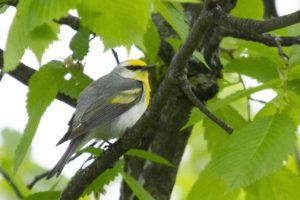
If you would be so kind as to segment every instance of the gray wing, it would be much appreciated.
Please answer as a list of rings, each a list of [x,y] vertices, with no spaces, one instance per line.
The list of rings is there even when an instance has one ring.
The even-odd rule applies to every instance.
[[[68,140],[71,140],[88,132],[92,129],[106,124],[110,122],[117,117],[128,110],[137,102],[141,99],[143,92],[143,86],[141,82],[134,80],[120,77],[119,75],[113,73],[109,76],[105,76],[99,79],[91,84],[81,93],[79,97],[77,106],[76,111],[69,124],[70,126],[68,131],[58,144]],[[135,88],[140,88],[139,92],[135,93],[132,101],[124,104],[120,103],[109,103],[108,100],[113,97],[120,92],[129,90]],[[101,91],[107,91],[104,93]]]

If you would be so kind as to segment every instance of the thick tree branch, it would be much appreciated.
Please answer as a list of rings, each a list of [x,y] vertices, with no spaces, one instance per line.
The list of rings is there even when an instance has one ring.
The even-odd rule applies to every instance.
[[[8,74],[17,80],[26,85],[28,85],[31,77],[31,76],[37,71],[29,67],[22,63],[19,64],[19,65],[14,71],[8,72]],[[56,99],[66,103],[71,106],[74,107],[76,106],[76,100],[73,99],[61,93],[58,93],[56,97]],[[3,52],[0,48],[0,68],[2,72],[3,66]]]
[[[17,186],[13,180],[9,175],[9,174],[5,172],[1,167],[0,169],[0,175],[1,173],[3,177],[8,183],[12,188],[19,199],[23,199],[24,197],[20,190]]]
[[[277,29],[292,25],[300,22],[300,11],[297,11],[293,13],[279,17],[262,21],[250,19],[246,19],[235,17],[227,13],[220,8],[222,7],[217,6],[214,10],[213,14],[214,22],[219,25],[228,29],[239,30],[244,31],[250,34],[256,34],[268,32]]]

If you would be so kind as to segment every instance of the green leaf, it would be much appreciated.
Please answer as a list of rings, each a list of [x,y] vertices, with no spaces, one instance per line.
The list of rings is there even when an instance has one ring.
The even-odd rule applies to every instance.
[[[26,23],[30,30],[32,30],[41,25],[54,19],[57,19],[63,16],[67,15],[68,11],[71,9],[76,7],[76,5],[82,0],[63,0],[65,1],[57,0],[28,0],[31,1],[30,6],[30,8],[29,6],[30,11],[27,16],[23,16],[26,18],[24,19],[23,19]]]
[[[4,71],[10,71],[16,68],[25,51],[29,44],[29,35],[31,31],[35,31],[36,28],[42,26],[42,25],[51,21],[56,18],[62,17],[62,16],[67,14],[68,10],[75,7],[80,0],[63,0],[65,1],[57,0],[28,0],[24,1],[20,1],[17,7],[17,11],[12,24],[10,28],[6,45],[4,56]],[[49,43],[49,34],[46,41]],[[36,52],[41,52],[40,47]],[[43,37],[39,34],[39,38]]]
[[[212,160],[209,164],[208,169],[214,174],[222,177],[226,181],[227,191],[232,191],[233,189],[249,185],[263,177],[268,175],[280,168],[288,155],[294,152],[295,135],[296,127],[288,116],[281,114],[276,114],[274,115],[257,119],[233,133],[233,134],[222,146],[212,159]]]
[[[156,60],[158,53],[160,45],[160,37],[156,27],[152,21],[150,20],[148,24],[147,30],[144,36],[143,41],[143,45],[145,48],[145,53],[148,59],[152,62],[153,62]]]
[[[181,39],[183,39],[187,36],[189,29],[189,27],[186,21],[183,9],[183,7],[179,4],[167,2],[163,2],[160,0],[154,0],[154,4],[155,8],[165,19],[179,35]]]
[[[125,154],[131,156],[136,156],[145,159],[165,165],[170,166],[174,166],[173,164],[168,161],[168,160],[161,156],[152,152],[150,152],[138,149],[131,149]]]
[[[256,79],[261,82],[264,82],[269,81],[273,79],[278,78],[278,73],[277,64],[265,57],[248,57],[246,58],[238,58],[230,61],[224,68],[225,72],[234,72],[238,73],[243,74]]]
[[[65,66],[60,62],[54,61],[47,64],[32,76],[29,82],[29,90],[27,100],[27,110],[29,117],[28,122],[24,131],[21,141],[18,145],[15,153],[14,164],[14,171],[16,172],[23,160],[26,154],[34,136],[39,123],[42,116],[46,109],[54,99],[56,97],[58,90],[58,86],[60,81],[57,77],[63,72],[59,69]]]
[[[93,81],[90,77],[86,75],[81,71],[77,69],[69,68],[64,68],[64,77],[60,77],[63,79],[59,86],[59,91],[69,96],[74,99],[76,99],[84,88]],[[71,75],[71,78],[69,79],[64,79],[65,75]]]
[[[105,170],[105,172],[104,172],[100,175],[84,190],[83,195],[88,195],[92,193],[93,192],[98,192],[102,190],[105,185],[106,185],[115,179],[118,174],[123,170],[125,164],[124,160],[119,160],[114,166],[113,168]]]
[[[263,178],[254,184],[246,188],[247,196],[247,200],[267,199],[270,200],[298,200],[300,195],[300,176],[296,174],[294,174],[289,170],[284,167],[282,167],[282,168],[273,174]]]
[[[72,58],[77,60],[81,60],[85,57],[88,52],[89,48],[89,38],[90,32],[89,30],[84,28],[80,28],[77,32],[73,37],[70,43],[70,48],[72,49],[73,53]]]
[[[252,1],[246,0],[239,0],[236,5],[234,9],[231,12],[231,14],[239,17],[250,18],[258,19],[262,19],[263,15],[263,4],[261,0],[250,0]]]
[[[219,126],[208,118],[203,119],[204,132],[205,131],[204,137],[207,142],[207,150],[212,153],[214,153],[218,151],[221,146],[229,137],[228,133],[227,133]],[[214,114],[221,119],[224,119],[228,125],[229,125],[234,129],[238,129],[245,125],[246,124],[246,120],[233,108],[231,106],[227,105],[218,110],[218,111]]]
[[[10,28],[9,31],[5,49],[4,54],[4,68],[5,72],[14,70],[17,66],[24,53],[25,49],[28,45],[28,40],[27,36],[29,31],[28,28],[27,23],[24,22],[24,18],[28,15],[29,9],[30,4],[31,0],[26,0],[28,1],[20,1],[18,4],[17,11]]]
[[[138,181],[137,181],[131,176],[125,172],[121,172],[121,174],[125,181],[131,189],[134,192],[138,199],[143,200],[154,200],[154,199],[150,194],[150,193],[143,188]]]
[[[44,52],[49,46],[53,41],[58,39],[57,35],[59,31],[59,25],[53,22],[49,22],[51,23],[46,23],[40,26],[35,28],[34,30],[30,32],[29,37],[29,47],[34,53],[40,63],[41,63],[42,56]]]
[[[149,19],[150,19],[151,7],[151,1],[145,0],[133,0],[129,1],[117,0],[112,1],[110,0],[104,0],[100,1],[96,0],[88,0],[82,1],[78,8],[79,15],[82,19],[81,21],[83,25],[93,31],[100,36],[103,42],[106,50],[107,49],[115,47],[119,45],[123,45],[129,48],[134,44],[142,44],[144,33],[146,32]]]
[[[49,191],[45,192],[40,192],[32,194],[24,199],[25,200],[55,200],[59,199],[61,191]]]
[[[205,169],[199,176],[197,180],[194,184],[191,190],[188,195],[187,199],[190,200],[200,200],[198,199],[205,200],[236,200],[237,196],[238,196],[239,192],[238,190],[225,194],[225,181],[220,178],[220,177],[216,176],[209,171],[209,170]]]
[[[279,109],[282,113],[283,113],[287,115],[292,119],[293,119],[294,124],[299,124],[300,122],[300,96],[296,95],[295,93],[291,91],[287,91],[284,95],[285,96],[280,95],[275,98],[271,101],[266,104],[256,115],[255,118],[258,118],[269,115],[273,115],[277,113]]]

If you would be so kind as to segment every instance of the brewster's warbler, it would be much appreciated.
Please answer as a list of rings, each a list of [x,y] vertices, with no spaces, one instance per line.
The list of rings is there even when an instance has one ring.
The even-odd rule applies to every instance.
[[[92,83],[83,90],[80,95],[77,102],[76,110],[69,123],[69,128],[67,132],[58,143],[57,145],[69,140],[71,141],[66,151],[58,162],[50,172],[48,173],[47,178],[60,175],[64,167],[68,162],[72,155],[84,145],[92,139],[107,140],[114,138],[118,138],[125,132],[127,128],[132,127],[142,115],[148,106],[150,99],[150,88],[148,76],[148,70],[154,65],[146,65],[146,63],[140,60],[128,60],[121,63],[114,68],[113,71],[97,80]]]

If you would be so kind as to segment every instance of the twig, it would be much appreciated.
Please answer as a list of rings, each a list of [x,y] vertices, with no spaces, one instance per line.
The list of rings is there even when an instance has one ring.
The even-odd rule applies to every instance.
[[[113,55],[114,55],[115,59],[118,65],[120,63],[118,55],[116,51],[112,48],[111,50]]]
[[[180,85],[182,90],[188,98],[194,105],[198,107],[200,111],[204,113],[205,115],[222,128],[229,134],[230,134],[233,132],[233,128],[232,128],[227,124],[212,113],[208,110],[204,104],[199,100],[192,90],[189,82],[185,76],[183,76],[177,79],[181,80],[180,81]]]
[[[27,186],[28,189],[32,189],[36,183],[46,177],[50,171],[47,171],[43,173],[37,176],[36,175],[32,182],[30,182]]]
[[[13,180],[9,175],[9,174],[5,172],[1,167],[0,169],[0,174],[2,174],[2,175],[6,180],[12,188],[19,199],[23,199],[24,197],[20,190],[17,186]]]
[[[222,35],[224,36],[228,36],[256,42],[262,43],[268,46],[277,46],[275,39],[276,38],[280,40],[280,44],[283,46],[290,46],[300,44],[300,36],[277,36],[270,34],[250,34],[247,32],[239,30],[235,30],[224,28],[222,30]]]
[[[282,40],[278,37],[274,37],[276,38],[274,39],[278,49],[278,53],[280,57],[281,56],[282,59],[287,63],[289,62],[289,58],[284,52],[282,48],[281,41]]]

